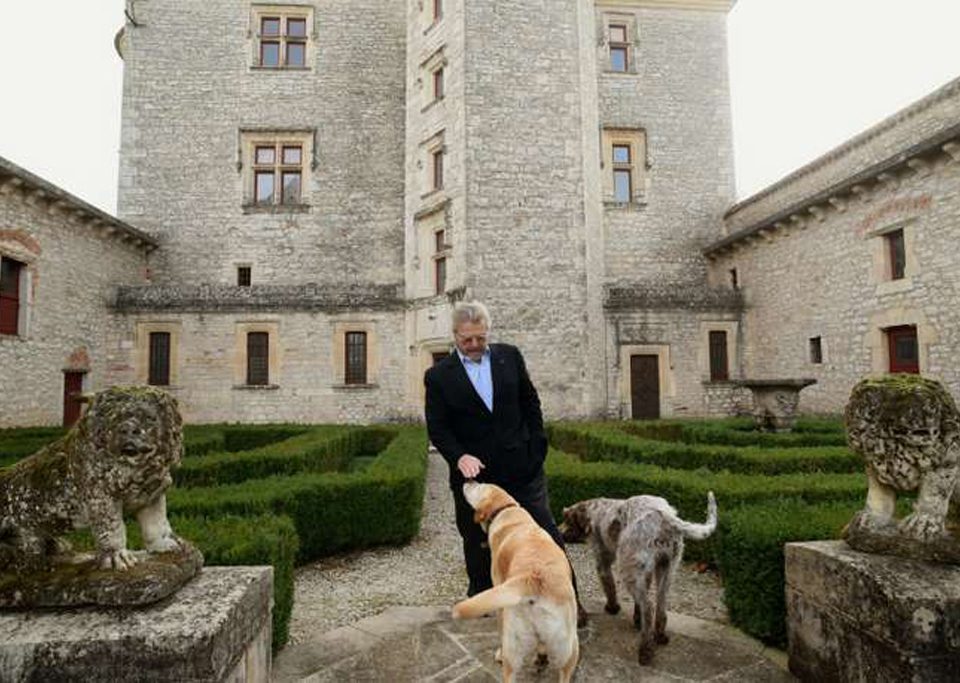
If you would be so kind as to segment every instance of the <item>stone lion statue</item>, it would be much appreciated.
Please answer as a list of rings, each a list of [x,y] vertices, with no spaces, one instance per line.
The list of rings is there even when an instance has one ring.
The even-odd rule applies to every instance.
[[[925,543],[947,537],[946,523],[951,502],[960,505],[960,416],[953,398],[939,382],[914,375],[892,375],[883,378],[862,380],[853,390],[845,414],[849,446],[865,459],[868,482],[866,507],[851,524],[870,531],[888,530],[908,539]],[[912,513],[896,524],[894,513],[897,492],[918,492]]]
[[[84,416],[66,436],[7,469],[0,470],[0,570],[22,571],[51,565],[56,557],[65,555],[70,547],[61,536],[73,529],[89,528],[93,534],[98,565],[104,569],[126,570],[137,561],[127,546],[124,512],[136,515],[147,551],[162,552],[180,549],[180,543],[167,520],[165,491],[172,483],[170,472],[182,458],[182,421],[174,398],[152,387],[115,387],[96,394]]]

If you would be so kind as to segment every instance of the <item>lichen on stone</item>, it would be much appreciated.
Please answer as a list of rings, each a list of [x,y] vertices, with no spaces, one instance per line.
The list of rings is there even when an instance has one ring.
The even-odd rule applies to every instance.
[[[136,515],[148,551],[155,553],[180,552],[184,546],[171,529],[166,516],[165,490],[172,484],[171,469],[179,464],[183,452],[182,421],[174,398],[154,387],[113,387],[97,394],[83,417],[67,435],[0,473],[0,572],[3,586],[39,572],[55,583],[61,572],[74,573],[73,565],[84,564],[71,552],[64,536],[72,530],[86,528],[92,532],[96,553],[93,568],[114,573],[134,567],[138,558],[127,548],[124,514]],[[189,563],[200,566],[195,558]]]

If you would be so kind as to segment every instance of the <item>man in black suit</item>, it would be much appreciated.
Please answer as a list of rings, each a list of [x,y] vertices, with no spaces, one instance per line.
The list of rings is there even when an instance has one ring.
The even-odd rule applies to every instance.
[[[496,484],[507,490],[555,540],[562,549],[563,540],[549,509],[545,476],[543,467],[547,446],[539,397],[529,377],[520,351],[510,344],[487,344],[491,318],[482,303],[459,303],[453,311],[453,328],[456,350],[425,373],[426,399],[425,414],[430,439],[450,466],[450,485],[454,496],[457,525],[462,538],[471,596],[492,586],[490,571],[491,556],[484,531],[473,519],[473,510],[463,497],[462,486],[467,478]]]

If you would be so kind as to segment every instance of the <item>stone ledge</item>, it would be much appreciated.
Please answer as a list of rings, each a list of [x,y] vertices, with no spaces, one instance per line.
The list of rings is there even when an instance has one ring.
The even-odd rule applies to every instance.
[[[820,681],[845,680],[897,681],[903,680],[953,681],[960,666],[960,568],[855,551],[841,541],[789,543],[785,548],[790,669],[803,680]]]
[[[629,310],[670,309],[697,310],[721,310],[740,311],[745,307],[742,293],[739,289],[715,288],[698,285],[672,285],[656,283],[625,283],[605,286],[604,299],[604,309],[612,311]]]
[[[361,309],[378,310],[403,310],[405,303],[401,296],[402,285],[383,285],[369,284],[350,286],[333,286],[308,283],[301,285],[257,285],[245,287],[209,284],[194,286],[150,285],[126,286],[118,287],[113,310],[124,313],[172,311],[210,313],[248,311],[309,311],[336,312]]]
[[[73,610],[0,612],[0,681],[75,681],[117,683],[128,681],[175,681],[181,683],[230,679],[236,682],[269,680],[272,591],[272,567],[209,567],[174,596],[149,607],[133,609],[82,608]]]

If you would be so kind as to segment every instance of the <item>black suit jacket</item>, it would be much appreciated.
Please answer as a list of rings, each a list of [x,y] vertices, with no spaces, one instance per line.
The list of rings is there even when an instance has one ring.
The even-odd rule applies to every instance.
[[[516,347],[506,344],[490,344],[491,370],[493,389],[493,411],[489,411],[469,380],[458,354],[454,352],[425,372],[426,397],[425,414],[430,439],[450,465],[450,486],[459,486],[464,480],[455,463],[465,452],[481,459],[485,466],[477,479],[506,486],[525,484],[540,474],[547,449],[539,398],[527,372],[522,355]]]

